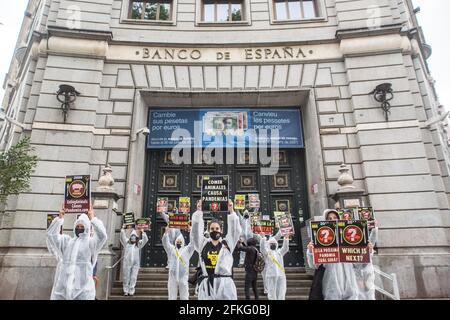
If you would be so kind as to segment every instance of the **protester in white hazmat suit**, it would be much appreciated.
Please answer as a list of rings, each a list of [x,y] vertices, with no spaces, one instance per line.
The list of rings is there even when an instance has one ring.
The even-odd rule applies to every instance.
[[[46,237],[46,242],[48,251],[53,255],[54,255],[57,261],[57,264],[55,270],[55,274],[51,293],[50,300],[55,300],[55,290],[56,280],[59,276],[61,269],[63,258],[62,254],[57,250],[55,245],[52,242],[49,237]],[[64,214],[64,209],[60,209],[60,214]],[[62,225],[60,229],[60,235],[62,232]]]
[[[170,228],[169,231],[169,241],[170,243],[174,243],[177,238],[182,234],[180,230],[175,228]],[[161,216],[166,223],[168,226],[169,224],[169,217],[168,213],[163,212],[162,211]],[[169,262],[170,257],[168,256],[167,264],[166,269],[169,269],[170,261]],[[177,212],[179,211],[175,208],[174,211]]]
[[[179,235],[175,241],[174,244],[170,242],[169,238],[170,228],[166,227],[166,231],[162,239],[162,243],[168,257],[169,265],[169,269],[168,290],[169,300],[177,300],[179,291],[180,300],[189,300],[189,283],[188,285],[190,260],[194,252],[194,245],[191,237],[189,245],[185,245],[185,241],[182,234]]]
[[[88,214],[81,214],[74,224],[74,237],[59,234],[64,221],[64,213],[60,211],[60,216],[53,221],[47,232],[47,236],[50,242],[54,247],[57,253],[62,256],[63,261],[57,279],[55,279],[54,296],[54,300],[94,300],[96,292],[93,276],[93,268],[97,260],[98,253],[107,241],[107,236],[105,228],[102,222],[94,216],[94,211],[91,209]],[[91,236],[91,226],[94,230]]]
[[[261,273],[262,279],[263,279],[264,293],[266,296],[268,293],[268,291],[266,277],[266,268],[264,268]],[[276,235],[272,237],[277,241],[281,239],[281,234],[279,230]],[[254,235],[255,238],[260,242],[261,242],[261,235]],[[265,237],[264,235],[263,237]]]
[[[141,255],[140,256],[141,249],[145,246],[148,241],[148,237],[145,232],[141,231],[141,237],[143,238],[139,239],[137,231],[133,229],[129,237],[127,237],[126,230],[124,226],[121,231],[120,241],[124,249],[123,254],[122,270],[123,280],[123,291],[125,296],[133,296],[135,292],[135,288],[140,267]]]
[[[361,300],[375,300],[375,274],[374,267],[372,262],[365,264],[354,264],[355,275],[357,280],[359,292],[358,299]],[[369,248],[372,259],[373,253],[373,247],[376,243],[378,238],[378,228],[376,220],[375,223],[375,227],[370,231],[369,240]]]
[[[239,211],[240,210],[236,210],[236,214],[238,215],[242,231],[241,234],[240,238],[242,242],[246,245],[247,245],[247,240],[251,238],[253,238],[253,234],[251,225],[251,221],[249,213],[246,209],[243,213],[242,215]],[[241,267],[244,265],[245,255],[245,251],[241,251],[240,254],[239,267]]]
[[[260,250],[263,255],[265,260],[264,275],[263,279],[265,290],[267,290],[268,298],[270,300],[285,300],[286,290],[286,278],[284,266],[284,256],[289,250],[289,237],[285,237],[281,249],[278,248],[278,241],[276,237],[270,237],[268,241],[263,237],[257,236],[260,240]],[[281,236],[279,233],[277,236]]]
[[[195,249],[199,254],[201,262],[202,275],[199,279],[200,283],[198,289],[198,300],[237,300],[237,292],[235,284],[232,278],[233,258],[233,252],[241,234],[241,228],[238,217],[234,211],[233,202],[229,200],[228,205],[229,213],[227,217],[227,234],[223,239],[222,230],[219,222],[215,221],[211,222],[209,229],[210,238],[204,238],[204,226],[203,213],[201,210],[201,200],[197,204],[197,210],[192,217],[192,238]]]
[[[353,265],[352,263],[337,263],[335,264],[324,264],[325,270],[322,282],[322,292],[325,300],[358,300],[358,296],[359,292]],[[315,265],[313,255],[314,246],[312,242],[308,243],[307,258],[308,265],[312,268],[317,269],[320,265]],[[324,210],[324,216],[326,220],[339,220],[339,216],[336,210],[330,209]]]

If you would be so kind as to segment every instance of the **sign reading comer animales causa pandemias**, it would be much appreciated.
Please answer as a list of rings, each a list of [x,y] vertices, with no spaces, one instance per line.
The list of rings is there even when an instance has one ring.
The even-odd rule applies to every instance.
[[[314,245],[313,256],[314,254],[314,263],[318,265],[322,264],[326,264],[339,263],[339,250],[337,236],[337,221],[311,221],[310,225],[311,229],[311,233],[312,241]]]
[[[370,255],[368,247],[368,223],[364,220],[350,220],[344,221],[340,220],[337,224],[339,236],[338,235],[340,262],[346,263],[370,263]]]
[[[89,211],[91,203],[91,175],[81,175],[79,176],[66,176],[65,181],[65,199],[64,203],[65,213],[77,213],[75,214],[87,213]]]
[[[211,212],[215,213],[220,212],[227,212],[228,210],[229,181],[229,175],[215,175],[213,176],[202,176],[202,210],[207,212]]]

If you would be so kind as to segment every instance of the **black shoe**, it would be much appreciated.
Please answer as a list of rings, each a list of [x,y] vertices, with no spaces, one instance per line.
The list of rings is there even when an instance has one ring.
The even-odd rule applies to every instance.
[[[125,296],[126,296],[130,295],[127,293],[122,294]]]

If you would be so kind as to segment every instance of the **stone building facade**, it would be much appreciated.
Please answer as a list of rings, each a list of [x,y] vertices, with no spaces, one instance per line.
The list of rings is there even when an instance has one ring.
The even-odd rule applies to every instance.
[[[428,68],[426,61],[431,49],[426,45],[410,0],[341,0],[289,1],[257,0],[228,1],[176,0],[158,2],[142,12],[138,7],[145,2],[122,0],[30,0],[9,72],[4,83],[6,92],[2,105],[8,117],[24,124],[23,128],[5,121],[0,132],[2,151],[24,136],[29,136],[39,160],[28,191],[12,197],[0,215],[0,299],[45,299],[49,297],[55,263],[45,244],[46,213],[57,211],[63,200],[65,175],[91,174],[95,188],[105,166],[110,166],[115,182],[113,191],[104,182],[94,193],[94,207],[108,228],[109,240],[99,259],[99,272],[103,281],[99,299],[105,290],[106,266],[112,264],[120,247],[118,237],[123,212],[133,211],[138,216],[148,216],[149,194],[155,177],[148,172],[152,159],[146,147],[146,138],[135,132],[148,125],[149,112],[154,109],[189,108],[295,108],[300,110],[304,144],[302,159],[292,159],[304,168],[301,190],[305,207],[298,220],[299,225],[335,204],[331,197],[336,191],[340,165],[345,162],[351,170],[355,187],[364,190],[364,203],[375,208],[380,227],[378,250],[375,261],[383,271],[397,273],[402,298],[433,298],[450,296],[450,167],[447,128]],[[61,84],[71,84],[80,93],[64,121],[56,93]],[[393,90],[389,121],[371,92],[379,84],[391,82]],[[74,220],[68,217],[64,227],[68,233]],[[233,14],[224,16],[220,2]],[[294,192],[292,201],[298,201]]]

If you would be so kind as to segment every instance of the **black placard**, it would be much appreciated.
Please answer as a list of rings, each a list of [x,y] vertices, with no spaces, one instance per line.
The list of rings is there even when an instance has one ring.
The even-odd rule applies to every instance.
[[[123,213],[123,222],[124,226],[133,226],[135,223],[134,213],[133,212]]]
[[[213,176],[202,176],[202,210],[205,212],[210,212],[215,213],[228,211],[229,187],[229,175],[215,175]]]
[[[90,208],[91,202],[91,175],[81,175],[79,176],[66,176],[65,181],[65,198],[64,203],[65,213],[74,213],[78,214],[85,213],[87,214]]]

